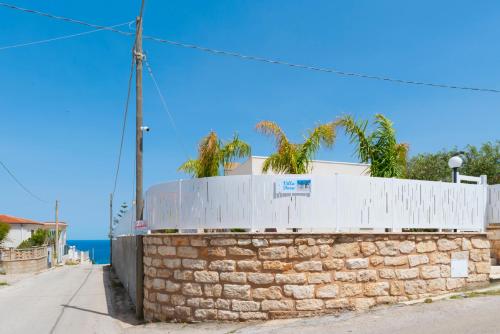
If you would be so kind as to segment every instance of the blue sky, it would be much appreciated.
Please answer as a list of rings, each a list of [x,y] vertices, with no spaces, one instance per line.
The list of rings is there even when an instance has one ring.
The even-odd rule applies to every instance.
[[[246,61],[145,41],[144,49],[179,129],[180,136],[175,135],[149,77],[144,74],[144,120],[153,130],[145,136],[144,177],[145,186],[182,177],[176,170],[186,157],[195,155],[197,143],[211,128],[227,139],[235,132],[252,144],[254,155],[266,155],[273,150],[272,142],[252,130],[258,121],[268,119],[278,122],[292,139],[300,140],[302,134],[316,123],[329,121],[345,112],[364,119],[381,112],[394,121],[399,140],[410,144],[413,154],[499,139],[500,95],[412,86],[338,76]],[[493,1],[421,1],[412,3],[396,1],[150,1],[146,4],[144,34],[248,54],[363,73],[416,80],[494,88],[500,89],[498,60],[500,56],[500,3]],[[1,76],[0,85],[0,157],[33,192],[51,202],[61,200],[60,218],[70,223],[70,239],[98,239],[106,237],[108,222],[108,196],[112,188],[128,77],[132,39],[108,32],[97,33],[40,45],[0,51]],[[32,2],[16,0],[17,5],[105,25],[111,25],[133,20],[138,11],[139,1]],[[86,31],[85,27],[0,8],[0,47]],[[53,220],[53,204],[40,203],[27,195],[4,172],[0,171],[0,212],[41,220]],[[132,102],[115,205],[133,198],[134,106]],[[356,161],[347,139],[340,135],[333,150],[319,152],[318,158],[342,161]]]

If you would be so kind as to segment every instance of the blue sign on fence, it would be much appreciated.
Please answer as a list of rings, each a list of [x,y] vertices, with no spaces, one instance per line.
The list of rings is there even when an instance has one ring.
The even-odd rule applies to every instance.
[[[280,194],[311,194],[311,179],[281,179],[276,181],[276,192]]]

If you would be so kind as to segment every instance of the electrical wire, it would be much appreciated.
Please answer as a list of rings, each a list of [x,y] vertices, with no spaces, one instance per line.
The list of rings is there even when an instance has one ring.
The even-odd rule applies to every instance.
[[[135,59],[133,55],[132,58],[128,83],[127,95],[124,112],[123,119],[119,149],[118,157],[117,162],[115,173],[112,195],[113,200],[114,200],[117,184],[118,177],[120,169],[125,133],[130,99],[133,74],[134,65],[135,63]]]
[[[180,144],[184,154],[187,158],[187,152],[186,147],[184,143],[181,138],[178,128],[172,114],[171,113],[168,107],[165,99],[163,95],[156,79],[154,75],[151,67],[149,63],[146,58],[144,58],[144,62],[155,87],[161,102],[161,104],[164,110],[167,114],[172,127],[175,133],[178,143]]]
[[[16,48],[47,43],[55,41],[63,40],[76,37],[90,34],[102,31],[104,30],[103,28],[99,28],[99,29],[73,34],[61,36],[48,39],[41,40],[6,46],[0,47],[0,51]],[[113,27],[120,27],[118,26],[128,25],[135,21],[128,21],[130,22],[121,23],[116,25],[110,26]]]
[[[19,180],[11,170],[1,161],[0,160],[0,165],[10,176],[15,182],[18,186],[19,186],[27,193],[32,197],[43,203],[48,203],[48,202],[36,195],[21,182]]]
[[[410,85],[425,86],[429,87],[472,91],[479,92],[496,93],[500,93],[499,89],[447,84],[422,81],[400,79],[387,76],[371,75],[362,73],[338,70],[334,68],[330,68],[312,65],[293,63],[285,61],[244,54],[236,52],[215,49],[193,44],[185,43],[166,39],[147,35],[143,35],[143,39],[176,46],[184,48],[192,49],[212,54],[233,57],[245,60],[285,66],[293,68],[335,74],[340,76],[353,77]],[[0,6],[46,17],[96,28],[100,28],[114,32],[123,35],[130,36],[134,33],[122,31],[108,26],[102,26],[82,21],[29,9],[22,8],[11,4],[0,2]]]

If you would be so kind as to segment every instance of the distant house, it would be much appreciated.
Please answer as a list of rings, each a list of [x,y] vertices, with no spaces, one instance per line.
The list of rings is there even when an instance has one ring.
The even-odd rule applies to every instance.
[[[370,164],[358,163],[339,162],[333,161],[313,160],[311,164],[311,174],[316,175],[326,175],[341,174],[369,176],[370,172],[369,170]],[[259,156],[251,156],[250,158],[241,164],[235,163],[230,164],[225,170],[225,175],[260,175],[264,174],[262,171],[262,167],[267,157]],[[270,170],[267,174],[272,175],[277,174]]]
[[[12,216],[8,215],[0,214],[0,222],[5,223],[10,225],[10,230],[8,235],[2,246],[8,248],[17,248],[21,242],[31,237],[36,230],[41,229],[46,229],[50,231],[55,231],[55,223],[51,222],[39,222],[29,219]],[[66,243],[66,234],[67,224],[63,222],[59,222],[59,235],[60,254],[63,254],[64,246]]]

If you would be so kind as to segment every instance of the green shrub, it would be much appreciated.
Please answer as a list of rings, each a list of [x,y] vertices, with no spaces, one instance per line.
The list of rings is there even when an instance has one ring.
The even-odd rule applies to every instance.
[[[5,223],[1,223],[0,221],[0,246],[4,242],[8,235],[10,230],[10,225]]]
[[[43,229],[39,229],[35,231],[31,237],[23,241],[17,248],[20,249],[28,248],[37,247],[41,246],[47,243],[48,239],[48,231]]]

